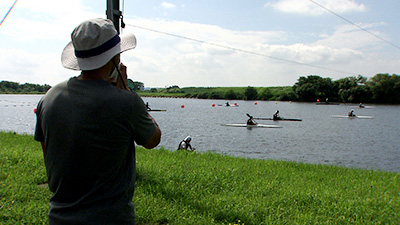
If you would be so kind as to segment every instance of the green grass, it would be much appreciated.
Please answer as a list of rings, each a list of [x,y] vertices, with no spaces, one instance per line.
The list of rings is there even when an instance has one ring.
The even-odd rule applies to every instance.
[[[138,224],[345,224],[400,224],[400,178],[399,173],[354,169],[339,167],[280,161],[237,158],[213,153],[193,153],[182,151],[171,151],[162,149],[152,150],[137,148],[137,180],[134,200]],[[1,198],[0,215],[0,224],[47,224],[48,199],[51,195],[47,188],[37,186],[47,181],[40,146],[28,135],[17,135],[10,133],[0,133],[0,194]]]
[[[48,200],[51,194],[47,189],[38,187],[38,184],[46,183],[47,179],[44,164],[43,155],[39,143],[35,142],[32,136],[28,135],[18,135],[11,133],[0,133],[0,211],[0,224],[43,224],[47,223]]]

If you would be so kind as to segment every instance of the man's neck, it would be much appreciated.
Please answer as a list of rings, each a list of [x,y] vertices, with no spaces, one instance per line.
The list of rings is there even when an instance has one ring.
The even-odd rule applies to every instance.
[[[108,67],[104,66],[102,67],[94,70],[88,71],[82,71],[80,75],[79,77],[78,75],[78,79],[83,80],[97,80],[99,79],[107,81],[109,80],[109,71]]]

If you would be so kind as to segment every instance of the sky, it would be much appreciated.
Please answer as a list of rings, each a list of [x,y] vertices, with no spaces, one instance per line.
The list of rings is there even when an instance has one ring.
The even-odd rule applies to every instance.
[[[379,73],[400,74],[400,22],[398,15],[400,8],[400,1],[396,0],[235,0],[150,0],[146,1],[132,0],[127,1],[121,0],[121,8],[126,26],[121,32],[135,34],[138,46],[133,50],[122,53],[121,60],[128,68],[128,77],[133,80],[143,82],[146,87],[164,87],[175,85],[182,87],[254,86],[259,87],[282,86],[293,86],[301,76],[316,75],[334,80],[359,75],[370,78]],[[105,18],[106,0],[19,0],[0,26],[0,81],[54,85],[79,74],[79,72],[63,68],[61,64],[61,52],[70,40],[70,34],[75,27],[85,20],[98,17]],[[0,0],[0,19],[2,19],[16,0]]]

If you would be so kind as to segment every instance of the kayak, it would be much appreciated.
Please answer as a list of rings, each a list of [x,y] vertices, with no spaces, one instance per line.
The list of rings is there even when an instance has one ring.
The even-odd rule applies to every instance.
[[[357,119],[355,118],[364,119],[372,119],[375,117],[371,116],[354,116],[338,115],[332,115],[332,117],[337,118],[342,118]]]
[[[166,111],[168,110],[162,109],[149,109],[146,111]]]
[[[364,108],[368,109],[375,108],[375,106],[364,106]]]
[[[218,106],[222,106],[229,107],[239,107],[239,105],[227,105],[223,104],[225,105],[221,104],[216,105]]]
[[[280,121],[278,120],[287,121],[302,121],[302,119],[289,118],[285,118],[281,117],[279,119],[267,118],[255,118],[253,119],[260,120],[269,120]]]
[[[317,102],[316,105],[338,105],[341,103],[331,102]]]
[[[224,126],[236,127],[240,127],[257,128],[282,128],[281,126],[275,125],[258,124],[254,125],[248,125],[244,123],[242,124],[221,124]]]

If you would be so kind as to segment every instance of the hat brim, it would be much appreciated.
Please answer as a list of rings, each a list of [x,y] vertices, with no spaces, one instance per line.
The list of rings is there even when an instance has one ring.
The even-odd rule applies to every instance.
[[[97,69],[103,66],[108,62],[116,55],[125,51],[136,48],[136,37],[132,34],[124,34],[120,36],[121,42],[112,48],[103,53],[102,54],[86,58],[77,58],[75,55],[75,51],[72,42],[68,43],[64,49],[61,58],[62,66],[69,69],[74,70],[80,70],[85,71]]]

